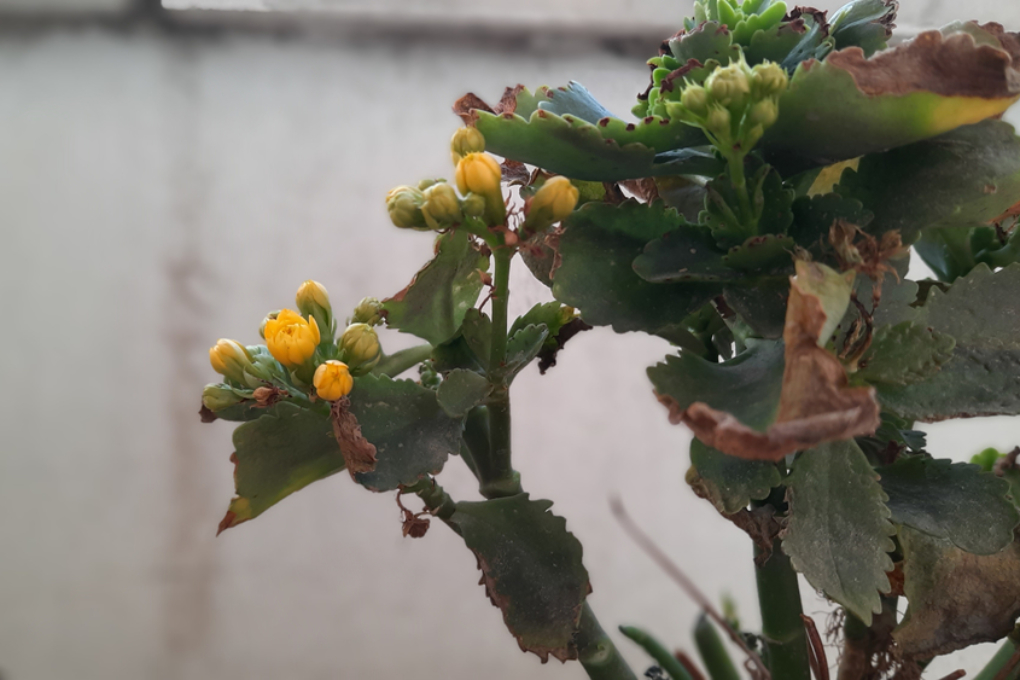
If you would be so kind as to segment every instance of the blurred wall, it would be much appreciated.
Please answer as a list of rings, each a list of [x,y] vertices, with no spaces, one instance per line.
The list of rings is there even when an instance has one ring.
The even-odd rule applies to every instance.
[[[491,43],[451,32],[441,39],[349,31],[340,36],[207,27],[167,30],[145,21],[124,24],[28,22],[20,32],[0,18],[0,281],[8,320],[0,354],[0,519],[0,676],[7,680],[419,678],[583,678],[579,665],[541,664],[519,651],[479,586],[474,560],[456,536],[439,524],[420,542],[401,538],[394,497],[368,493],[341,475],[312,485],[251,523],[213,537],[232,493],[230,425],[198,423],[199,390],[212,378],[205,351],[220,336],[254,342],[265,311],[289,305],[298,283],[310,277],[327,284],[338,310],[350,309],[363,295],[386,296],[400,289],[430,254],[431,237],[389,227],[381,201],[388,187],[430,176],[451,176],[446,141],[458,123],[448,106],[468,89],[495,100],[505,84],[584,82],[611,109],[625,113],[648,75],[642,59],[584,45]],[[667,423],[643,373],[670,350],[663,340],[599,329],[577,337],[548,376],[529,369],[514,385],[516,465],[533,497],[551,498],[583,544],[595,591],[590,601],[608,630],[623,622],[644,625],[670,644],[687,645],[696,609],[623,535],[608,513],[607,497],[617,494],[712,598],[732,593],[751,627],[757,622],[749,541],[684,487],[689,433]],[[1016,445],[1016,421],[992,420],[932,426],[934,454],[963,459],[986,445]],[[462,462],[452,458],[443,477],[448,490],[461,500],[477,496]],[[519,312],[549,295],[519,271],[512,300]],[[624,639],[620,645],[638,669],[650,663]],[[943,666],[978,668],[983,651]],[[383,339],[391,351],[409,340],[391,333]],[[808,612],[824,615],[824,604],[811,598]],[[987,7],[1013,12],[1012,0]]]

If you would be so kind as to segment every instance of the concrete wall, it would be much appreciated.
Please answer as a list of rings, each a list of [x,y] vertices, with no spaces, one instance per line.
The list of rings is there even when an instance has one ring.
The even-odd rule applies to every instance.
[[[341,475],[315,484],[248,524],[213,538],[232,492],[230,426],[197,422],[200,386],[214,378],[205,351],[220,336],[254,342],[264,312],[290,304],[295,287],[307,277],[324,281],[341,311],[368,294],[383,296],[399,290],[430,253],[430,236],[400,232],[387,224],[381,197],[393,185],[451,173],[445,144],[457,121],[447,107],[467,89],[494,99],[505,84],[583,82],[612,109],[625,112],[647,76],[642,62],[592,51],[569,56],[548,51],[507,54],[458,46],[457,42],[392,44],[382,40],[307,41],[240,34],[201,37],[84,27],[0,38],[0,282],[8,320],[0,351],[0,518],[0,674],[6,680],[419,678],[583,678],[579,665],[541,664],[518,650],[477,583],[474,559],[452,533],[438,525],[420,542],[401,538],[393,496],[369,494]],[[731,592],[751,627],[757,620],[748,540],[684,487],[688,432],[668,425],[642,371],[670,350],[662,340],[599,330],[579,336],[547,377],[530,370],[514,383],[516,464],[534,497],[551,498],[583,544],[595,589],[591,602],[607,627],[636,622],[675,644],[687,644],[696,608],[629,544],[608,513],[607,498],[616,493],[712,597]],[[1013,446],[1016,424],[996,419],[931,427],[934,454],[962,459],[986,445]],[[470,475],[453,459],[443,481],[458,499],[475,497]],[[548,295],[519,271],[512,303],[520,312]],[[638,667],[648,662],[624,640],[623,648]],[[387,348],[400,348],[407,338],[387,335]],[[825,605],[812,598],[809,611],[823,616]]]

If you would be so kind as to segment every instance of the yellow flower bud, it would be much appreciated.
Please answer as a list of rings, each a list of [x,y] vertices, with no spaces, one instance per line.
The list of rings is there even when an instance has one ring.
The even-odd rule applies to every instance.
[[[562,220],[571,214],[577,203],[579,196],[579,190],[564,176],[555,176],[546,181],[530,201],[527,208],[527,216],[524,224],[525,230],[537,232],[545,230],[554,223]]]
[[[471,153],[482,153],[485,149],[485,141],[484,137],[480,131],[473,127],[462,127],[455,132],[451,140],[451,151],[453,163],[458,164],[463,157]]]
[[[202,402],[205,407],[214,412],[219,411],[244,401],[244,397],[238,395],[230,386],[223,384],[210,384],[205,386],[202,393]]]
[[[244,347],[235,341],[227,339],[220,339],[215,346],[209,349],[210,363],[216,372],[238,383],[245,384],[245,369],[252,366],[252,357]]]
[[[336,360],[328,360],[317,367],[313,377],[313,383],[318,397],[328,401],[335,401],[349,394],[353,387],[353,379],[346,364]]]
[[[421,209],[426,223],[433,231],[449,227],[462,221],[463,217],[460,206],[460,202],[455,190],[448,183],[437,183],[424,191],[424,203]]]
[[[320,340],[320,332],[314,317],[307,320],[292,310],[283,309],[276,319],[268,320],[265,325],[265,336],[267,347],[273,357],[286,367],[292,369],[303,365],[312,357]]]
[[[748,113],[748,119],[752,125],[760,125],[764,127],[769,127],[778,119],[778,106],[773,98],[767,98],[755,103],[750,109]]]
[[[469,153],[458,162],[455,175],[457,186],[462,194],[473,192],[487,197],[501,193],[502,172],[499,164],[493,156],[483,153]]]
[[[421,191],[415,188],[406,186],[399,186],[390,191],[386,196],[387,209],[393,224],[400,228],[408,228],[420,230],[428,230],[421,209],[424,198]]]
[[[729,110],[719,105],[713,105],[710,109],[705,122],[705,129],[718,137],[727,138],[731,132],[731,116]]]
[[[374,329],[366,323],[353,323],[345,330],[340,339],[340,347],[342,356],[354,373],[361,374],[369,371],[379,362],[382,353],[378,337]]]
[[[305,316],[314,318],[321,333],[324,329],[328,335],[328,339],[332,341],[335,328],[332,309],[327,290],[322,284],[312,280],[306,280],[299,288],[296,295],[296,304],[301,314]]]
[[[750,94],[750,84],[745,65],[739,62],[735,62],[724,68],[717,68],[706,80],[705,87],[714,101],[726,107],[734,109],[742,107]]]
[[[364,323],[373,326],[381,324],[383,318],[382,314],[383,308],[379,300],[373,297],[367,297],[362,299],[354,310],[352,317],[352,323]]]
[[[483,217],[486,207],[486,201],[485,197],[479,194],[470,193],[462,200],[461,207],[464,214],[473,217]]]
[[[766,62],[754,66],[751,70],[751,75],[755,96],[759,98],[773,96],[782,93],[787,88],[789,81],[788,73],[780,66],[771,62]]]
[[[699,117],[704,117],[708,111],[709,101],[708,94],[704,87],[697,85],[691,85],[686,87],[681,95],[681,103],[690,113]]]

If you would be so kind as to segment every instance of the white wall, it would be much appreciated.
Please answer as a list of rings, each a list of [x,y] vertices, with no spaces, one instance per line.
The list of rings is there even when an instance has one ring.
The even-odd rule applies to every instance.
[[[494,99],[506,83],[559,84],[576,77],[616,111],[625,111],[648,75],[643,63],[605,55],[504,54],[421,43],[398,49],[384,41],[306,43],[257,37],[187,38],[75,29],[0,39],[0,284],[9,321],[0,341],[0,432],[0,674],[7,680],[414,678],[583,678],[579,665],[540,664],[519,651],[478,585],[474,559],[452,533],[438,524],[423,541],[402,540],[393,496],[367,493],[342,475],[315,484],[252,522],[213,538],[232,492],[230,426],[197,422],[200,386],[214,378],[205,351],[221,335],[253,343],[264,312],[289,304],[297,284],[310,276],[328,285],[338,309],[400,289],[430,252],[430,237],[389,227],[381,201],[388,187],[428,176],[449,175],[446,140],[457,124],[449,103],[468,89]],[[533,496],[551,498],[583,543],[595,590],[591,602],[608,629],[622,622],[645,625],[671,644],[687,645],[695,608],[625,538],[609,516],[606,499],[616,493],[712,597],[732,592],[751,626],[757,622],[749,541],[685,488],[687,431],[669,426],[642,372],[670,350],[662,340],[597,330],[577,337],[547,377],[530,370],[514,384],[516,464]],[[932,442],[935,454],[964,458],[986,445],[1015,445],[1016,424],[989,419]],[[474,498],[473,484],[459,460],[452,460],[443,482],[459,498]],[[513,297],[519,311],[546,297],[545,290],[520,276]],[[642,669],[648,661],[624,640],[622,649]],[[387,337],[390,349],[407,340]]]

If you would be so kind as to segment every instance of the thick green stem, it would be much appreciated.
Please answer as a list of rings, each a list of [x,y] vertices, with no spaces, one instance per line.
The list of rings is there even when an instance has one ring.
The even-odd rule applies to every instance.
[[[675,656],[650,634],[640,628],[625,626],[620,626],[620,630],[626,637],[642,647],[669,676],[673,680],[693,680],[691,676]]]
[[[514,495],[521,492],[519,476],[513,469],[511,454],[511,419],[509,387],[506,383],[505,372],[507,345],[510,265],[513,251],[507,247],[494,250],[494,270],[492,300],[491,349],[488,376],[493,389],[488,401],[490,448],[488,461],[484,465],[479,461],[479,469],[481,476],[480,491],[487,499]]]
[[[373,374],[394,377],[414,366],[430,358],[433,350],[432,345],[424,344],[399,351],[391,355],[384,356],[372,371]]]
[[[797,577],[788,557],[781,551],[780,540],[776,538],[770,558],[761,566],[755,568],[762,623],[762,632],[768,652],[767,662],[773,678],[777,680],[810,680],[810,668],[806,632],[801,618],[802,606]],[[761,549],[755,546],[756,557]]]
[[[578,631],[575,637],[580,662],[592,680],[638,680],[635,675],[621,655],[612,641],[601,627],[587,602],[583,606]]]
[[[996,680],[997,676],[1009,665],[1015,655],[1020,651],[1020,647],[1011,639],[1007,639],[995,655],[990,661],[974,678],[974,680]],[[1020,664],[1019,664],[1006,676],[1007,680],[1013,680],[1020,675]]]
[[[748,192],[744,167],[745,154],[738,151],[732,151],[727,157],[729,172],[731,181],[738,198],[740,211],[740,218],[744,226],[749,228],[753,227],[753,213]]]

